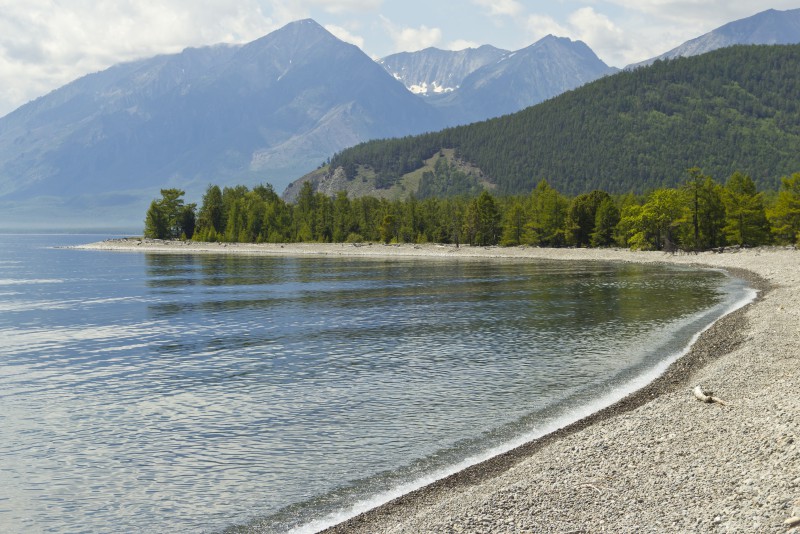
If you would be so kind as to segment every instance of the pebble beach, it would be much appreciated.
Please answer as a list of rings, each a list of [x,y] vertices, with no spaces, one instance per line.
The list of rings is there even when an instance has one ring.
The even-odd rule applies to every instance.
[[[777,532],[800,533],[800,252],[793,249],[765,248],[691,254],[671,254],[610,249],[559,249],[360,244],[234,244],[174,242],[128,238],[84,245],[77,248],[171,254],[217,254],[355,256],[398,259],[419,258],[495,259],[501,261],[536,259],[571,261],[612,261],[675,264],[720,268],[748,281],[760,293],[754,302],[722,318],[700,336],[688,353],[673,364],[658,379],[614,405],[509,452],[473,466],[332,527],[329,532],[443,533],[448,532],[536,533],[623,532]],[[702,402],[692,393],[697,385],[723,402]]]

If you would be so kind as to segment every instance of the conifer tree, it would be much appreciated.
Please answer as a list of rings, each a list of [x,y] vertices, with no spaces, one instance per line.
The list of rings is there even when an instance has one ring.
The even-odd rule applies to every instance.
[[[788,177],[781,178],[782,185],[775,205],[769,213],[769,218],[773,227],[773,234],[780,243],[796,244],[800,243],[800,173],[795,173]]]

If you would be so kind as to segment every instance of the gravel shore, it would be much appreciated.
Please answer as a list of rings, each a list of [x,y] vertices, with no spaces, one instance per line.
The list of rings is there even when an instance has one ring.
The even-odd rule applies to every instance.
[[[800,252],[784,249],[761,249],[681,255],[601,249],[475,248],[468,247],[355,245],[262,245],[180,244],[130,239],[91,244],[80,248],[171,253],[217,253],[395,257],[593,260],[679,264],[718,267],[749,280],[761,293],[754,303],[721,319],[698,339],[689,354],[674,363],[659,379],[607,409],[535,441],[397,499],[331,528],[329,532],[538,532],[800,532]],[[699,402],[691,391],[699,383],[727,404]]]

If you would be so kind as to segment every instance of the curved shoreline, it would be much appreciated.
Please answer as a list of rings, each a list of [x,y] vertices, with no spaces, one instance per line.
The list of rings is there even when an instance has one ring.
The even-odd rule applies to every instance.
[[[722,316],[703,331],[685,354],[669,365],[665,371],[649,383],[610,405],[506,452],[502,453],[417,489],[321,531],[327,533],[373,532],[374,526],[394,515],[408,513],[407,508],[416,509],[420,503],[428,503],[447,498],[447,493],[480,484],[505,472],[527,458],[566,437],[641,406],[668,392],[673,392],[682,387],[693,387],[688,378],[687,370],[697,371],[743,342],[741,334],[731,337],[726,336],[725,332],[740,332],[746,308],[759,299],[771,287],[767,282],[747,271],[740,271],[735,277],[745,279],[760,293],[753,301]],[[713,351],[708,350],[708,346],[714,347]]]
[[[794,525],[784,521],[800,513],[800,424],[800,389],[797,378],[800,348],[799,275],[795,275],[800,257],[794,250],[776,249],[748,250],[722,254],[676,255],[593,249],[482,248],[427,246],[257,245],[177,244],[126,240],[78,247],[158,253],[207,253],[305,255],[410,258],[476,258],[589,260],[679,264],[723,268],[762,291],[755,302],[722,317],[698,337],[688,353],[672,364],[659,378],[619,402],[545,436],[400,497],[330,528],[326,532],[484,532],[685,531],[784,532]],[[700,403],[691,396],[691,388],[700,382],[731,404],[725,407]]]

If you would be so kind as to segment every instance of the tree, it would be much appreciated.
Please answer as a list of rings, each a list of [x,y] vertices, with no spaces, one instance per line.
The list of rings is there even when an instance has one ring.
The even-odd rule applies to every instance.
[[[800,173],[795,173],[790,177],[781,177],[782,185],[775,205],[769,213],[769,218],[773,227],[772,231],[778,241],[782,243],[796,244],[800,242]]]
[[[611,200],[607,192],[595,190],[590,193],[579,195],[572,200],[568,211],[565,226],[567,243],[571,245],[581,247],[590,245],[592,235],[595,230],[595,226],[597,211],[600,205],[606,200]]]
[[[197,238],[203,240],[208,240],[211,235],[215,236],[224,233],[223,216],[224,209],[222,197],[222,192],[218,185],[209,185],[203,197],[201,207],[197,219]]]
[[[536,188],[531,194],[528,205],[529,216],[524,241],[528,244],[536,246],[561,246],[565,244],[565,222],[568,205],[567,199],[549,185],[547,181],[543,179],[539,183]]]
[[[487,246],[497,244],[500,233],[500,215],[495,200],[488,192],[483,191],[479,196],[471,201],[467,209],[465,220],[465,233],[471,245]]]
[[[145,222],[144,237],[152,239],[167,239],[169,236],[168,223],[167,216],[157,200],[153,200],[146,214]]]
[[[594,225],[594,230],[591,235],[590,243],[592,247],[606,247],[614,244],[614,232],[620,220],[620,212],[611,197],[608,197],[603,199],[597,208]]]
[[[726,224],[724,229],[728,242],[743,246],[752,246],[766,243],[769,236],[769,227],[763,203],[763,195],[757,192],[755,184],[750,177],[737,171],[729,179],[723,191],[723,200],[726,210]]]
[[[503,229],[503,234],[501,244],[508,246],[516,246],[522,244],[523,237],[525,230],[527,219],[522,201],[518,199],[513,199],[505,211]]]
[[[194,235],[196,224],[195,204],[189,204],[183,206],[179,216],[179,226],[181,234],[178,236],[182,239],[192,239]]]
[[[660,189],[653,192],[643,206],[630,205],[623,209],[622,216],[619,224],[620,228],[627,238],[627,243],[631,248],[639,250],[672,250],[676,247],[675,236],[675,230],[683,214],[683,203],[681,193],[674,189]]]
[[[384,215],[380,228],[381,240],[387,244],[397,239],[399,231],[399,223],[397,218],[393,213],[389,212]]]
[[[161,189],[162,198],[152,201],[147,213],[145,221],[145,237],[164,239],[176,239],[182,237],[189,237],[193,234],[195,222],[194,212],[195,204],[184,205],[183,196],[185,192],[178,189]]]
[[[684,249],[691,250],[704,250],[724,245],[725,208],[722,198],[722,187],[709,176],[703,175],[698,167],[689,169],[690,179],[683,185],[682,190],[686,196],[687,209],[681,234],[681,242]]]
[[[346,191],[339,191],[337,194],[333,204],[333,231],[332,238],[333,242],[344,242],[352,230],[352,215],[351,204]]]

